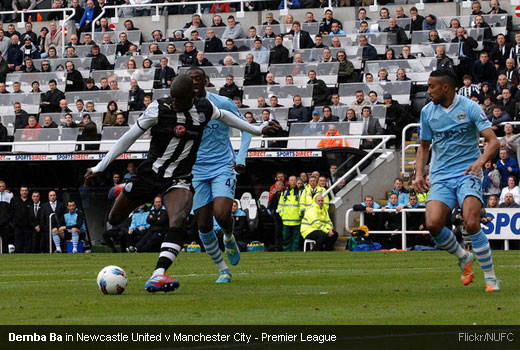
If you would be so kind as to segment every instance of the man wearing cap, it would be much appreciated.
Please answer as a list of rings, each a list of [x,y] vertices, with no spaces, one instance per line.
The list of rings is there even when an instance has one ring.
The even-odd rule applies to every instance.
[[[390,145],[394,144],[396,148],[399,148],[401,144],[401,133],[403,128],[408,122],[408,113],[397,101],[392,99],[392,95],[389,93],[385,93],[383,97],[384,101],[384,105],[386,109],[386,118],[385,116],[386,134],[389,135],[394,135],[397,137],[387,143]]]
[[[40,59],[41,57],[39,49],[33,44],[32,40],[30,35],[25,35],[24,38],[24,44],[21,48],[22,53],[24,58],[30,57],[32,59]]]
[[[309,122],[305,127],[303,131],[303,135],[309,136],[322,135],[324,131],[324,126],[320,121],[320,114],[319,110],[313,110],[312,114],[312,118]]]
[[[316,240],[313,251],[331,251],[333,248],[338,236],[337,232],[333,231],[333,226],[324,202],[324,198],[319,194],[310,208],[306,210],[301,223],[301,234],[304,239]]]

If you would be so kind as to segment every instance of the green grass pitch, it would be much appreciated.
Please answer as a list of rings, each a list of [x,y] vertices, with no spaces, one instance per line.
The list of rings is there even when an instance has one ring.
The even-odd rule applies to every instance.
[[[318,253],[243,253],[241,263],[232,269],[233,277],[231,284],[217,286],[214,282],[218,276],[216,268],[207,255],[200,253],[190,254],[182,253],[170,270],[171,276],[180,280],[181,286],[176,292],[150,294],[144,290],[144,284],[149,277],[156,262],[157,254],[120,254],[0,255],[0,324],[272,324],[520,324],[520,251],[495,251],[493,256],[498,277],[502,282],[502,292],[486,295],[481,270],[475,262],[476,278],[470,286],[462,286],[459,269],[455,258],[444,252],[382,252],[354,253],[338,251]],[[106,296],[100,292],[96,283],[97,274],[105,265],[117,265],[125,269],[129,277],[129,283],[124,295]]]

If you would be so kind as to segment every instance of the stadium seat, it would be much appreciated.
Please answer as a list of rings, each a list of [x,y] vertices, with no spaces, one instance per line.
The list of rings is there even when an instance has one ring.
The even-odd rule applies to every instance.
[[[240,208],[244,210],[248,208],[249,208],[249,202],[251,201],[252,197],[251,193],[247,192],[243,193],[240,199]]]
[[[309,250],[312,250],[314,247],[317,241],[309,239],[305,239],[304,243],[303,250],[305,253],[307,250],[307,246],[309,243]]]

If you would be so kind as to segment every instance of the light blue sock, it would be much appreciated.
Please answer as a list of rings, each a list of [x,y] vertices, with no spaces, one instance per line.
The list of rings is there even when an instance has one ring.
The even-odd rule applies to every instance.
[[[72,233],[72,239],[73,245],[73,249],[77,251],[78,244],[79,240],[79,233]]]
[[[54,244],[55,242],[56,249],[57,251],[61,251],[61,240],[59,235],[55,233],[52,233],[52,237]]]
[[[485,278],[496,278],[493,266],[492,257],[491,251],[488,239],[482,230],[477,233],[469,236],[472,242],[473,250],[480,265],[484,273]]]
[[[452,254],[456,255],[459,260],[465,257],[467,253],[457,241],[455,236],[452,231],[447,228],[448,227],[443,227],[440,233],[435,237],[432,236],[436,244],[439,249],[445,250]]]
[[[228,267],[225,262],[223,258],[222,253],[219,247],[218,240],[213,229],[207,233],[203,233],[199,231],[199,236],[205,248],[206,252],[221,271],[228,269]]]

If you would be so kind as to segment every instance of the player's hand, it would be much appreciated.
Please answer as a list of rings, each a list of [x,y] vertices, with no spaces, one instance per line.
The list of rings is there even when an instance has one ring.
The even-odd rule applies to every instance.
[[[471,164],[470,164],[466,170],[463,175],[465,176],[469,174],[470,175],[475,177],[479,177],[481,172],[482,166],[479,162],[475,162]]]
[[[85,180],[87,181],[91,180],[95,177],[99,176],[101,174],[99,173],[94,173],[91,168],[88,168],[87,171],[84,176]]]
[[[272,136],[276,135],[281,129],[280,125],[277,124],[271,121],[270,121],[268,125],[262,129],[262,133],[263,135]]]
[[[237,173],[241,174],[244,174],[246,170],[246,166],[242,164],[236,164],[234,165],[234,169]]]
[[[424,176],[416,176],[416,178],[413,182],[413,186],[416,192],[423,193],[427,192],[429,189],[429,185],[427,184]]]

